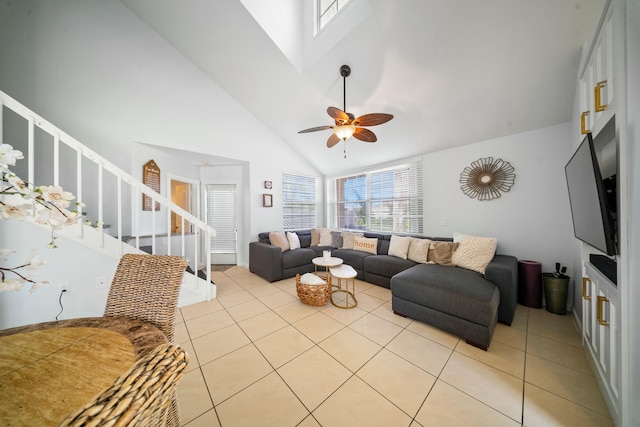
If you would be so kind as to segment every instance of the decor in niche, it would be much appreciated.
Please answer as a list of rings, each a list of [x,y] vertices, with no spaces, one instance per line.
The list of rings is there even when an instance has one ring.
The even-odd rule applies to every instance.
[[[508,192],[514,183],[515,177],[514,168],[507,162],[500,159],[495,160],[491,157],[487,157],[476,160],[463,170],[460,176],[461,190],[467,195],[472,198],[478,198],[478,200],[490,200],[500,197],[502,192]]]
[[[267,189],[272,189],[272,181],[264,181],[264,188]]]
[[[272,195],[270,194],[263,194],[263,207],[272,207]]]
[[[160,169],[154,160],[150,160],[150,161],[143,165],[143,183],[158,193],[160,193]],[[142,201],[143,211],[160,211],[160,203],[156,202],[154,207],[151,197],[143,193],[142,197]]]

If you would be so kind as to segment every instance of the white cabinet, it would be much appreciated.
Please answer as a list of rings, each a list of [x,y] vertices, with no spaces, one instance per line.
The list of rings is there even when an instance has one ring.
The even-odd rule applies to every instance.
[[[581,134],[591,133],[597,135],[604,126],[615,113],[616,108],[614,63],[616,54],[614,26],[616,17],[613,2],[610,2],[594,42],[591,46],[591,52],[587,58],[579,78],[579,97]]]
[[[619,292],[616,286],[591,264],[587,262],[584,267],[582,309],[583,343],[588,351],[597,378],[613,419],[619,419],[620,408],[619,397],[621,382],[621,355],[620,350],[621,344]]]

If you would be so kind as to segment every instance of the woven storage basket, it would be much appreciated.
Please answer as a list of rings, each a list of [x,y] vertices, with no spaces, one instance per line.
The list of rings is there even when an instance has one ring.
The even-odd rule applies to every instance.
[[[296,288],[298,296],[303,303],[314,306],[323,306],[330,300],[332,288],[331,281],[331,275],[322,278],[326,281],[326,284],[312,285],[300,283],[300,274],[296,274]]]

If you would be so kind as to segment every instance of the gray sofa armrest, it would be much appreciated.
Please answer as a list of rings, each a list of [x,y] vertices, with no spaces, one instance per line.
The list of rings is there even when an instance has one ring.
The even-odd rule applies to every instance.
[[[504,324],[511,325],[514,317],[517,304],[518,288],[518,265],[516,257],[507,255],[495,255],[493,259],[488,265],[485,271],[485,278],[490,281],[496,284],[500,292],[500,303],[498,311],[498,321]]]
[[[270,282],[278,281],[282,279],[282,252],[281,248],[270,244],[259,242],[252,242],[248,245],[250,250],[249,257],[249,268],[251,272],[261,277]]]

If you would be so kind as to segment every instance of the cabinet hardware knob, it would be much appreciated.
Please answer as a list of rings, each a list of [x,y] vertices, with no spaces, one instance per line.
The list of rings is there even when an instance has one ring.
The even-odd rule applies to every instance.
[[[597,296],[597,313],[598,323],[603,326],[610,326],[609,322],[603,319],[603,313],[604,309],[603,306],[605,302],[609,303],[609,300],[604,296]]]
[[[583,277],[582,284],[582,296],[584,300],[591,300],[591,296],[588,295],[587,290],[587,283],[589,283],[591,282],[590,278],[586,277]]]
[[[586,128],[586,116],[587,116],[591,113],[588,111],[584,111],[583,113],[582,111],[580,118],[581,130],[581,134],[586,134],[590,131]]]
[[[596,83],[596,85],[594,89],[595,101],[595,111],[598,112],[606,111],[607,105],[603,105],[601,101],[601,90],[602,88],[607,86],[607,80],[603,80]]]

